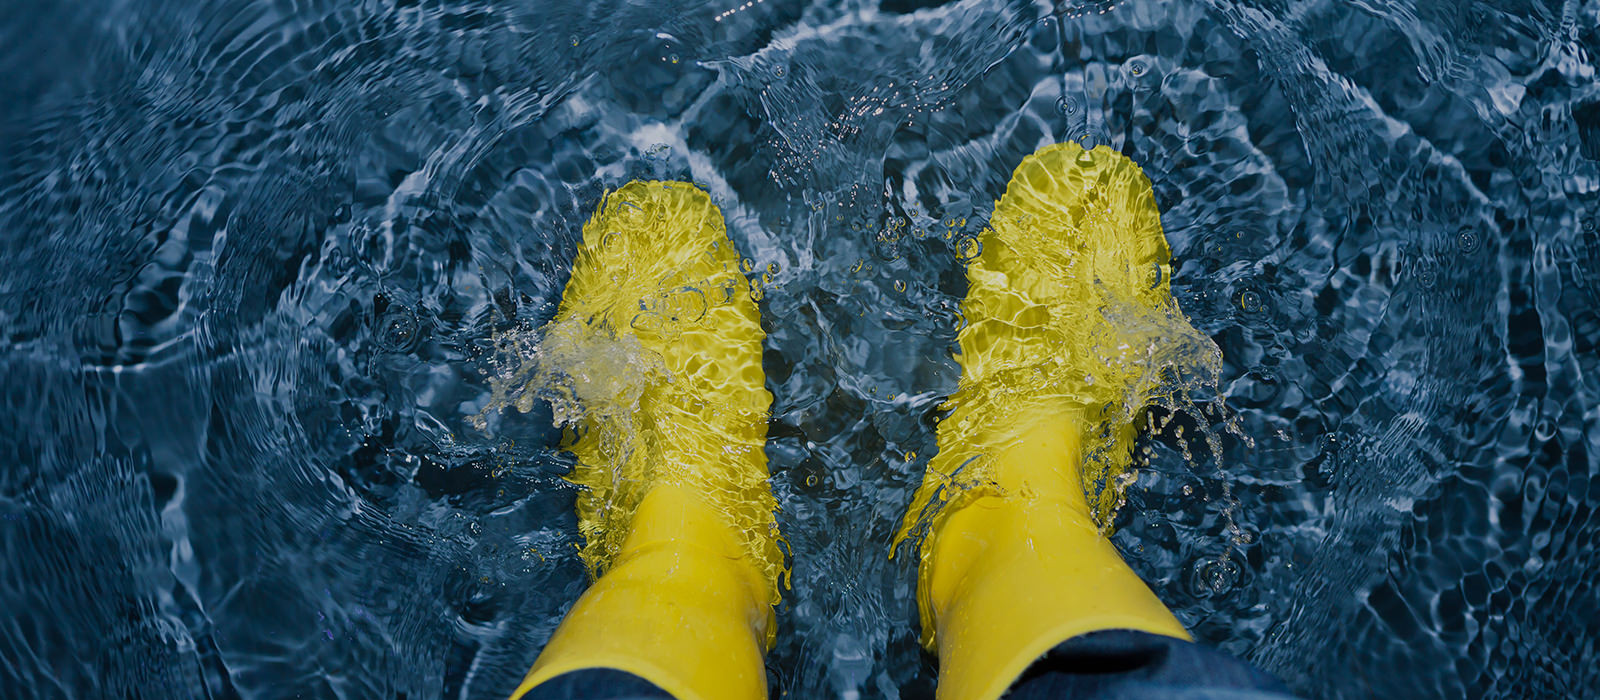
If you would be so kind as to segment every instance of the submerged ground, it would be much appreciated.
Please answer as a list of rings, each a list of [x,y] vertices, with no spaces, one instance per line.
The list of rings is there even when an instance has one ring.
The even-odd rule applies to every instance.
[[[552,316],[580,230],[604,191],[637,177],[688,179],[714,193],[761,289],[773,414],[768,452],[795,571],[771,661],[773,693],[796,697],[928,698],[935,676],[916,642],[912,557],[887,558],[889,542],[932,450],[937,408],[960,374],[950,357],[968,247],[1022,156],[1057,140],[1109,144],[1145,166],[1163,210],[1179,306],[1222,349],[1226,415],[1180,415],[1159,435],[1118,519],[1117,544],[1199,638],[1255,662],[1310,697],[1584,696],[1598,694],[1600,479],[1600,1],[1324,0],[586,2],[31,0],[0,17],[0,591],[0,686],[7,697],[504,697],[584,585],[566,469],[548,408],[473,424],[489,395],[492,337]]]

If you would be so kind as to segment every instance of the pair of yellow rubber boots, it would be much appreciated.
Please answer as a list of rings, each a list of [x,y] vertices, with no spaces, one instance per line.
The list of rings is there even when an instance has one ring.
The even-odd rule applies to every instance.
[[[1126,469],[1133,422],[1117,409],[1149,390],[1158,371],[1144,366],[1110,318],[1123,314],[1176,314],[1168,285],[1168,251],[1149,181],[1134,163],[1103,145],[1090,151],[1070,142],[1044,148],[1022,161],[981,238],[982,251],[970,264],[959,340],[963,375],[938,430],[938,446],[896,542],[921,532],[918,592],[924,641],[940,659],[938,697],[948,700],[997,699],[1038,656],[1071,637],[1098,630],[1131,629],[1188,639],[1185,629],[1124,562],[1093,521],[1114,506],[1115,490],[1104,487]],[[582,487],[577,503],[585,562],[597,578],[570,611],[512,698],[563,673],[600,667],[631,672],[683,700],[754,700],[767,697],[763,655],[772,644],[784,566],[763,448],[770,402],[761,365],[763,330],[720,213],[703,191],[682,182],[634,182],[609,195],[588,224],[559,312],[545,331],[549,339],[599,338],[647,358],[654,377],[625,410],[586,416],[567,446],[579,458],[570,480]]]

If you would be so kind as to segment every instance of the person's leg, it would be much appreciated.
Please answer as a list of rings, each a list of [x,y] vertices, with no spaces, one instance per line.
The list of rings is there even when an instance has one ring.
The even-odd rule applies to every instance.
[[[1147,700],[1157,698],[1168,700],[1287,700],[1292,697],[1277,679],[1226,654],[1189,641],[1132,630],[1106,630],[1073,637],[1041,656],[1013,685],[1006,700]]]
[[[607,668],[586,668],[561,674],[542,682],[521,696],[520,700],[675,700],[673,695],[643,678],[624,671]]]
[[[968,271],[969,289],[962,308],[966,324],[959,333],[962,379],[938,428],[939,449],[909,510],[898,541],[925,527],[918,577],[924,639],[939,657],[939,698],[965,700],[997,699],[1041,657],[1068,640],[1103,630],[1132,630],[1177,641],[1190,638],[1184,628],[1126,564],[1095,524],[1113,513],[1120,495],[1114,485],[1128,467],[1134,420],[1159,391],[1170,391],[1171,364],[1198,360],[1213,346],[1189,324],[1170,296],[1167,247],[1149,182],[1133,162],[1104,146],[1087,152],[1076,144],[1056,144],[1023,159],[996,209]]]
[[[568,695],[631,697],[642,692],[663,692],[680,700],[753,700],[766,697],[763,653],[770,645],[782,563],[764,452],[769,401],[761,365],[762,330],[720,214],[705,193],[685,183],[635,182],[610,195],[588,225],[556,318],[546,327],[530,386],[559,385],[556,398],[583,412],[567,447],[578,459],[569,479],[581,487],[577,505],[585,561],[598,577],[564,619],[512,698],[556,698]]]
[[[739,545],[719,515],[696,495],[666,484],[648,494],[633,519],[632,531],[610,570],[596,581],[573,606],[529,673],[518,693],[573,672],[598,668],[624,671],[654,684],[680,700],[703,698],[765,698],[763,661],[769,612],[766,585],[759,572],[740,559]],[[590,688],[585,697],[598,697],[598,688]]]
[[[1033,420],[1012,443],[994,451],[991,478],[997,493],[971,500],[947,516],[922,566],[930,567],[928,593],[940,666],[939,693],[940,698],[997,698],[1039,657],[1065,640],[1099,630],[1129,628],[1187,640],[1188,633],[1121,558],[1091,520],[1074,465],[1082,452],[1075,435],[1079,423],[1072,411],[1009,416],[1008,420]]]

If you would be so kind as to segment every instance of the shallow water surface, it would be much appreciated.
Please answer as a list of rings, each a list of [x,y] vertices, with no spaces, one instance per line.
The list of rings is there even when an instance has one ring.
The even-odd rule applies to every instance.
[[[605,192],[635,178],[685,179],[712,192],[760,290],[773,409],[768,453],[794,570],[769,668],[775,697],[929,698],[935,670],[916,642],[913,557],[886,554],[934,444],[934,424],[960,373],[951,356],[970,245],[1021,157],[1058,140],[1109,145],[1139,162],[1152,180],[1174,257],[1172,287],[1183,312],[1221,348],[1223,412],[1167,413],[1116,521],[1116,544],[1198,638],[1261,665],[1312,698],[1600,695],[1596,535],[1600,530],[1600,1],[1590,0],[1060,0],[769,0],[687,3],[467,0],[32,0],[0,17],[0,670],[5,697],[504,698],[587,582],[550,405],[474,423],[489,399],[494,337],[552,317],[584,222]]]

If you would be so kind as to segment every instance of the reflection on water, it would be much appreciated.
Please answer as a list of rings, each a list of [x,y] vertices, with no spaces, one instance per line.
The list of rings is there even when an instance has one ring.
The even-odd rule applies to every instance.
[[[40,0],[0,21],[0,421],[0,685],[30,697],[504,697],[585,584],[568,470],[548,401],[473,425],[493,399],[495,344],[553,317],[583,225],[605,192],[635,177],[692,181],[714,196],[762,305],[773,415],[767,448],[795,585],[780,611],[773,688],[794,697],[927,697],[934,671],[916,643],[913,558],[885,555],[935,445],[933,425],[960,375],[951,354],[975,243],[1017,162],[1043,144],[1072,139],[1125,152],[1149,174],[1173,255],[1171,285],[1181,311],[1222,350],[1223,411],[1151,411],[1142,467],[1116,520],[1117,544],[1196,635],[1323,697],[1594,695],[1600,447],[1595,405],[1600,393],[1600,94],[1594,90],[1600,16],[1593,3],[1208,0],[1038,3],[1015,0],[736,3]]]

